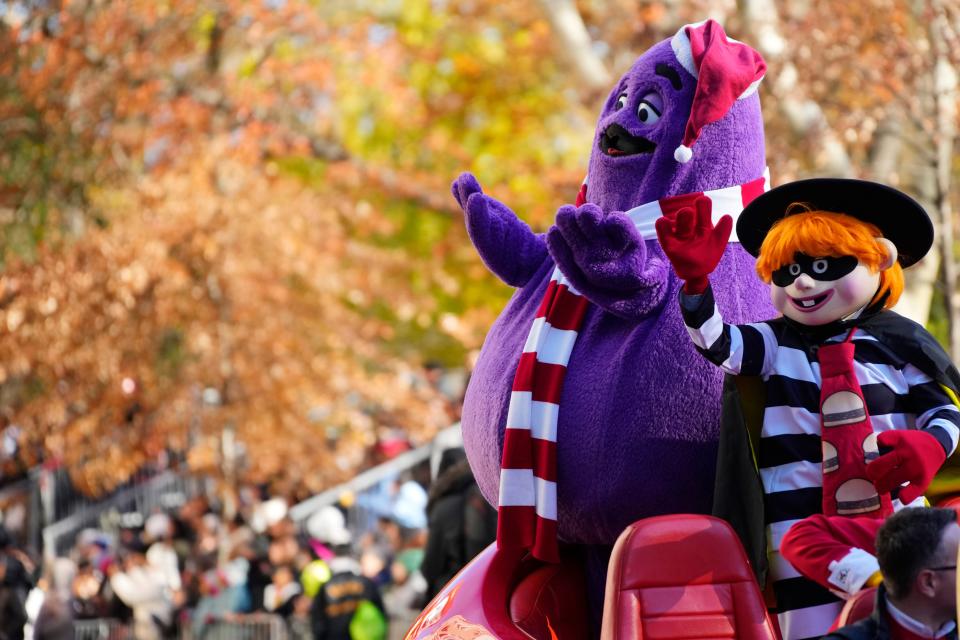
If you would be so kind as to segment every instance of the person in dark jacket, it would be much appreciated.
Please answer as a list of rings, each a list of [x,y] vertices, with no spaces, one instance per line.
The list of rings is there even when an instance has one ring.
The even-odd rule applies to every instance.
[[[13,589],[0,583],[0,622],[0,640],[24,640],[24,626],[28,619],[23,603]]]
[[[428,526],[428,537],[420,570],[428,584],[425,598],[428,602],[474,557],[495,540],[496,534],[497,513],[482,496],[461,447],[444,451],[437,478],[431,487],[427,506]]]
[[[840,629],[823,638],[834,640],[912,640],[920,638],[941,638],[948,640],[957,639],[956,610],[958,545],[960,541],[960,531],[954,510],[931,508],[907,508],[891,516],[878,531],[876,544],[878,560],[884,582],[878,589],[875,609],[871,617]]]
[[[4,527],[0,523],[0,623],[0,640],[22,640],[24,636],[24,626],[28,619],[25,608],[25,603],[28,592],[33,586],[33,582],[29,575],[29,571],[21,559],[26,557],[14,547],[12,538]]]
[[[75,634],[75,628],[69,601],[65,600],[57,594],[48,594],[40,610],[34,626],[33,640],[74,640]]]
[[[385,608],[379,590],[373,582],[361,574],[359,563],[349,556],[349,543],[332,547],[336,556],[328,562],[332,575],[320,588],[311,605],[310,613],[311,627],[314,640],[385,640],[387,628]]]

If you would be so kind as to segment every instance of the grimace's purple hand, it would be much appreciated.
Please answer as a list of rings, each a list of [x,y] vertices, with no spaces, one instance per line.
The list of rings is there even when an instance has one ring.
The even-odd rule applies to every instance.
[[[573,286],[595,303],[622,317],[639,318],[657,306],[661,298],[665,279],[665,267],[659,259],[648,260],[645,242],[629,217],[620,212],[605,214],[596,204],[588,203],[578,208],[570,205],[559,208],[555,225],[547,233],[548,249],[561,271],[570,281]]]
[[[466,212],[466,204],[470,196],[476,193],[482,194],[482,190],[480,185],[476,178],[472,174],[465,172],[456,178],[451,186],[451,192],[460,207]]]
[[[537,235],[507,206],[495,199],[484,194],[476,178],[471,173],[463,173],[452,184],[451,191],[458,204],[464,212],[467,231],[481,258],[491,271],[507,284],[520,288],[527,283],[546,258],[547,252],[543,237]]]

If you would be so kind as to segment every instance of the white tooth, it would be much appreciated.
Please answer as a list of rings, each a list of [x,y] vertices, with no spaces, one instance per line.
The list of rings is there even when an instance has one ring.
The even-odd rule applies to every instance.
[[[813,300],[804,300],[802,301],[801,302],[802,306],[807,307],[811,307],[815,304]]]

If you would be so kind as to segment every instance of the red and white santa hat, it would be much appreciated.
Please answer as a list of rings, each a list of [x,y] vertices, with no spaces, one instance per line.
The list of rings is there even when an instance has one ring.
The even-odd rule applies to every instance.
[[[722,118],[737,100],[744,99],[755,92],[766,71],[766,64],[759,53],[747,45],[727,37],[721,25],[713,19],[683,26],[672,38],[671,45],[677,60],[697,81],[691,112],[684,133],[682,143],[674,152],[675,159],[683,164],[692,158],[692,145],[697,139],[703,127]]]

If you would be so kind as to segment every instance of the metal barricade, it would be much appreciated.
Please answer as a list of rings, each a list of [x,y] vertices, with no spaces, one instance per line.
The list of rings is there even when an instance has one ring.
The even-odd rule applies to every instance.
[[[198,634],[194,634],[189,623],[183,624],[179,636],[180,640],[294,640],[284,619],[276,614],[254,613],[235,615],[229,620],[216,620],[201,626]],[[115,619],[102,618],[96,619],[74,621],[74,640],[136,640],[132,626],[123,623]]]
[[[189,625],[184,625],[181,640],[292,640],[286,623],[283,618],[277,615],[255,613],[235,616],[228,620],[218,620],[203,625],[197,633],[192,632]]]
[[[372,530],[376,526],[384,484],[390,482],[420,464],[429,464],[435,469],[443,449],[453,445],[462,446],[459,422],[443,430],[433,442],[403,453],[388,461],[361,473],[351,480],[314,496],[292,507],[289,512],[290,517],[297,523],[303,525],[310,516],[323,507],[336,504],[346,495],[351,495],[353,499],[352,504],[346,509],[348,529],[356,535]]]
[[[0,512],[4,517],[4,524],[12,538],[15,545],[23,549],[38,549],[39,533],[41,524],[40,511],[40,496],[35,472],[15,482],[4,485],[0,490]]]
[[[78,620],[74,621],[74,636],[75,640],[133,640],[133,634],[130,627],[115,619],[92,619],[90,620]]]
[[[118,527],[125,514],[134,514],[141,520],[156,510],[165,510],[178,506],[187,500],[206,491],[205,479],[184,475],[176,471],[168,470],[156,475],[141,483],[132,485],[101,501],[85,506],[69,517],[44,527],[42,537],[45,556],[49,558],[65,555],[73,544],[78,533],[84,528],[93,527],[111,531]]]
[[[51,523],[67,519],[89,509],[95,509],[103,502],[129,489],[146,483],[168,471],[148,468],[140,469],[112,490],[99,496],[87,496],[77,489],[74,485],[67,468],[61,466],[54,468],[36,468],[31,471],[30,478],[40,487],[42,507],[44,514],[44,522]]]

